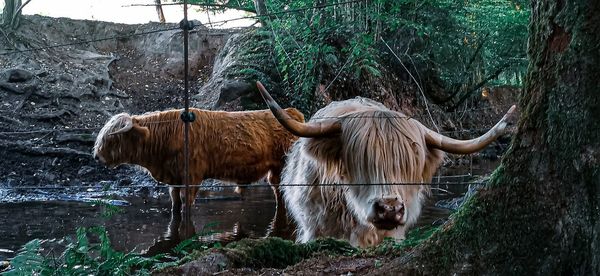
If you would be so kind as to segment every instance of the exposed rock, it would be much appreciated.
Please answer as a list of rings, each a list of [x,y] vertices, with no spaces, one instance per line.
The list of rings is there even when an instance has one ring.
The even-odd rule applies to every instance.
[[[269,37],[258,33],[255,29],[242,33],[233,35],[229,38],[216,58],[210,79],[200,89],[197,95],[193,97],[195,106],[206,109],[242,110],[245,109],[256,109],[257,104],[262,106],[262,99],[259,95],[255,86],[255,81],[259,80],[268,86],[274,86],[273,80],[275,75],[274,71],[275,65],[271,64],[268,54],[271,41]]]
[[[217,106],[221,106],[227,103],[239,98],[250,94],[256,92],[256,90],[250,83],[242,81],[234,80],[223,82],[220,91],[219,98],[217,102]]]
[[[35,74],[27,70],[18,68],[11,68],[13,69],[4,70],[6,71],[2,72],[3,79],[5,78],[7,82],[15,83],[22,82],[26,82],[32,79],[35,75]]]

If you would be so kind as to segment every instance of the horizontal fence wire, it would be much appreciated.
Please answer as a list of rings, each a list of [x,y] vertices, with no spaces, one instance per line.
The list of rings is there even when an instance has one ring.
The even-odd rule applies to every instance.
[[[432,182],[422,183],[418,182],[392,183],[373,183],[369,184],[363,183],[331,183],[309,184],[297,183],[277,184],[274,186],[283,187],[339,187],[374,186],[429,186],[452,185],[458,186],[461,185],[478,185],[488,183],[483,181],[467,182],[455,182]],[[87,189],[95,191],[107,191],[140,188],[151,188],[155,189],[176,188],[186,188],[186,185],[171,185],[166,184],[157,186],[141,185],[117,186],[108,185],[105,187],[94,186],[90,185],[76,186],[26,186],[0,187],[0,190],[17,190],[21,189],[28,190],[58,190],[81,189]],[[197,184],[188,186],[191,188],[235,188],[239,187],[244,188],[258,188],[271,187],[274,185],[268,184],[226,184],[208,185]]]
[[[117,40],[132,37],[151,34],[160,32],[171,31],[181,29],[178,27],[174,27],[170,28],[156,30],[148,31],[123,35],[114,36],[96,39],[75,42],[48,46],[34,48],[23,50],[8,51],[0,53],[0,55],[5,55],[21,53],[46,50],[49,49],[58,48],[77,45],[87,44],[97,42],[112,40]]]
[[[4,50],[0,55],[5,55],[29,52],[46,50],[48,49],[64,47],[91,43],[110,40],[115,40],[161,32],[177,30],[181,28],[178,26],[176,27],[168,28],[137,33],[128,34],[83,41],[40,47],[23,50],[16,50],[12,51]],[[263,17],[268,17],[276,15],[299,12],[307,10],[320,9],[328,7],[348,4],[361,2],[365,2],[367,0],[357,0],[353,1],[349,1],[316,6],[289,10],[278,12],[261,15],[241,17],[218,21],[214,21],[203,25],[210,25],[212,26],[216,24],[247,19],[257,19]],[[171,3],[177,5],[183,5],[183,3]],[[165,6],[170,4],[161,4]]]
[[[276,12],[271,13],[267,13],[260,15],[239,17],[223,20],[216,21],[212,21],[208,23],[203,23],[203,25],[210,25],[211,27],[216,25],[220,25],[231,22],[236,21],[248,19],[257,19],[266,17],[270,17],[278,15],[294,13],[303,12],[308,10],[323,9],[329,7],[351,4],[354,3],[365,2],[368,0],[354,0],[352,1],[340,2],[302,8],[292,9]],[[122,7],[145,6],[153,7],[158,6],[183,5],[183,1],[176,3],[152,4],[140,4],[126,5]],[[190,5],[210,7],[219,6],[214,4],[208,3],[195,3]]]
[[[0,53],[0,55],[4,55],[27,52],[44,50],[49,49],[90,43],[131,37],[144,35],[161,32],[177,30],[181,28],[178,27],[174,27],[170,28],[162,29],[109,37],[91,40],[81,41],[57,45],[48,46],[16,51],[11,51]],[[351,1],[327,4],[318,6],[295,9],[261,15],[237,18],[221,21],[224,22],[243,19],[266,17],[282,14],[298,12],[315,9],[320,9],[333,6],[349,4],[354,3],[363,2],[366,0],[358,0],[354,1]],[[420,117],[423,115],[419,114],[411,117],[404,115],[392,116],[354,116],[332,117],[328,116],[322,117],[314,117],[311,119],[320,119],[324,120],[329,119],[338,119],[365,118],[407,118]],[[18,132],[14,131],[8,132],[0,132],[0,135],[7,135],[12,134],[16,135],[23,134],[43,133],[61,131],[67,131],[67,129],[58,130],[54,129],[52,130],[37,130]],[[482,131],[483,129],[470,130],[469,128],[464,130],[446,131],[439,133],[451,133],[474,132]],[[172,122],[173,121],[159,121],[155,122],[146,122],[146,124],[152,124]],[[258,120],[254,118],[235,118],[238,120]],[[466,111],[455,111],[453,112],[447,112],[444,114],[461,113]],[[482,110],[492,108],[480,108],[478,109],[469,109],[469,111]],[[211,120],[224,120],[230,118],[211,118]],[[102,127],[97,127],[99,128],[81,129],[79,130],[98,130]],[[172,3],[170,4],[161,4],[164,5],[181,5],[184,3]],[[220,23],[220,21],[215,21],[211,23]],[[152,7],[156,5],[148,5]]]
[[[68,129],[64,129],[66,130],[44,130],[26,131],[18,132],[20,131],[0,132],[0,135],[16,135],[39,134],[48,134],[48,133],[68,131]],[[479,133],[489,131],[490,128],[480,128],[478,129],[469,129],[449,131],[441,131],[437,133],[444,134],[468,133]],[[98,128],[93,128],[77,130],[80,131],[97,131],[101,129],[99,126]],[[149,124],[147,123],[145,124],[140,124],[143,126]],[[151,124],[158,124],[155,122],[153,123],[148,123]]]
[[[99,130],[103,127],[95,127],[93,128],[71,128],[49,129],[43,129],[24,131],[12,131],[0,132],[0,135],[15,135],[30,134],[54,132],[88,131],[94,131]],[[348,115],[344,116],[328,116],[312,117],[311,120],[338,120],[370,118],[373,119],[393,119],[397,118],[416,119],[413,117],[403,115],[369,116],[357,116]],[[215,121],[226,120],[247,121],[258,121],[271,120],[269,121],[278,120],[274,117],[272,118],[234,117],[221,117],[219,118],[203,118],[206,120]],[[441,131],[438,133],[453,133],[476,132],[488,131],[492,126],[485,128],[465,129],[459,130]],[[171,120],[164,120],[140,122],[141,126],[147,125],[178,122],[182,121],[179,119],[175,119]],[[200,123],[203,121],[199,118],[196,122]],[[287,119],[279,119],[283,121]]]

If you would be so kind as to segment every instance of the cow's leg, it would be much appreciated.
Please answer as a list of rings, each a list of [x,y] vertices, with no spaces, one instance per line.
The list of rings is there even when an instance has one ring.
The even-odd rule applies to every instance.
[[[394,229],[389,231],[386,231],[385,236],[386,237],[391,237],[398,241],[405,240],[406,226],[402,225]]]
[[[176,216],[172,214],[167,231],[165,234],[165,238],[175,240],[179,240],[179,233],[178,233],[181,222],[181,218],[182,219],[180,215],[176,215]]]
[[[189,197],[186,198],[186,188],[180,188],[179,195],[183,202],[181,209],[182,209],[182,218],[185,218],[186,216],[191,215],[191,209],[189,215],[186,211],[186,207],[192,207],[195,201],[196,196],[200,187],[194,186],[189,187]],[[184,223],[181,223],[178,230],[179,237],[183,240],[187,239],[191,237],[195,234],[195,229],[193,225],[193,221],[190,221],[190,224],[186,224],[184,220]]]
[[[183,202],[183,207],[185,207],[187,205],[191,207],[194,204],[196,196],[199,190],[199,187],[195,186],[192,186],[188,188],[189,190],[189,198],[186,198],[186,188],[181,188],[180,191],[180,197],[181,199],[185,199],[185,202]]]
[[[182,206],[182,201],[180,195],[180,188],[176,187],[169,187],[170,199],[171,199],[172,207],[171,211],[172,215],[173,215],[177,214],[178,216],[181,212]]]
[[[246,186],[250,184],[249,183],[245,183],[241,184],[239,182],[237,187],[236,187],[234,192],[238,194],[242,200],[243,198],[244,200],[246,189],[247,189]]]
[[[300,243],[306,243],[315,239],[316,239],[316,229],[304,223],[300,222],[298,224],[296,241]]]
[[[374,227],[364,225],[360,225],[355,227],[352,231],[350,238],[350,245],[357,246],[363,248],[369,247],[377,245],[380,241],[379,235]]]
[[[272,169],[269,173],[268,180],[274,193],[276,201],[276,205],[277,211],[281,211],[285,216],[285,206],[281,191],[280,192],[279,185],[281,181],[281,173],[282,169],[280,168],[274,168],[276,169]]]
[[[189,202],[190,206],[193,206],[199,190],[199,187],[195,186],[194,187],[190,187],[190,198],[188,200],[188,204]]]
[[[276,207],[275,216],[273,222],[273,227],[274,232],[285,232],[289,225],[287,218],[287,214],[284,201],[279,185],[281,181],[281,173],[282,169],[279,167],[272,169],[269,173],[268,180],[274,193],[276,203]]]

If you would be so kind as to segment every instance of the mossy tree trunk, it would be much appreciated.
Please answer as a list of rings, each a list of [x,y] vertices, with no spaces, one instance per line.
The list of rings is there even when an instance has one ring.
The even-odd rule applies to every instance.
[[[2,19],[1,26],[4,28],[9,29],[13,29],[13,27],[12,22],[16,22],[18,24],[19,22],[18,15],[15,17],[15,14],[21,4],[21,0],[4,0],[4,6],[2,14]],[[17,18],[14,20],[12,18]]]
[[[1,15],[0,26],[4,29],[13,30],[18,28],[20,24],[21,15],[22,13],[22,9],[32,0],[26,0],[24,3],[20,0],[3,0],[5,4]]]
[[[253,0],[256,12],[256,15],[259,16],[259,20],[262,25],[265,26],[268,24],[268,18],[264,16],[267,14],[268,14],[264,0]]]
[[[515,275],[543,274],[562,275],[594,275],[600,272],[600,13],[600,0],[557,1],[535,0],[532,4],[532,12],[528,53],[530,60],[525,92],[520,101],[521,119],[511,147],[500,167],[494,174],[488,187],[469,200],[452,219],[450,223],[415,251],[412,257],[399,259],[385,269],[385,273],[395,270],[429,274],[448,275],[453,273]]]

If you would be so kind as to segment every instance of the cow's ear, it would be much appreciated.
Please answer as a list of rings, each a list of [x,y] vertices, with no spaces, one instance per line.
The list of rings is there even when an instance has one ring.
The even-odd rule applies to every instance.
[[[323,162],[330,162],[333,160],[337,160],[341,159],[342,143],[339,136],[332,136],[334,137],[321,138],[317,139],[313,138],[307,138],[306,149],[305,147],[306,152],[314,158]]]
[[[148,138],[150,134],[149,131],[148,127],[145,127],[140,125],[138,120],[134,118],[133,122],[133,126],[132,131],[136,133],[140,138],[144,139]]]

